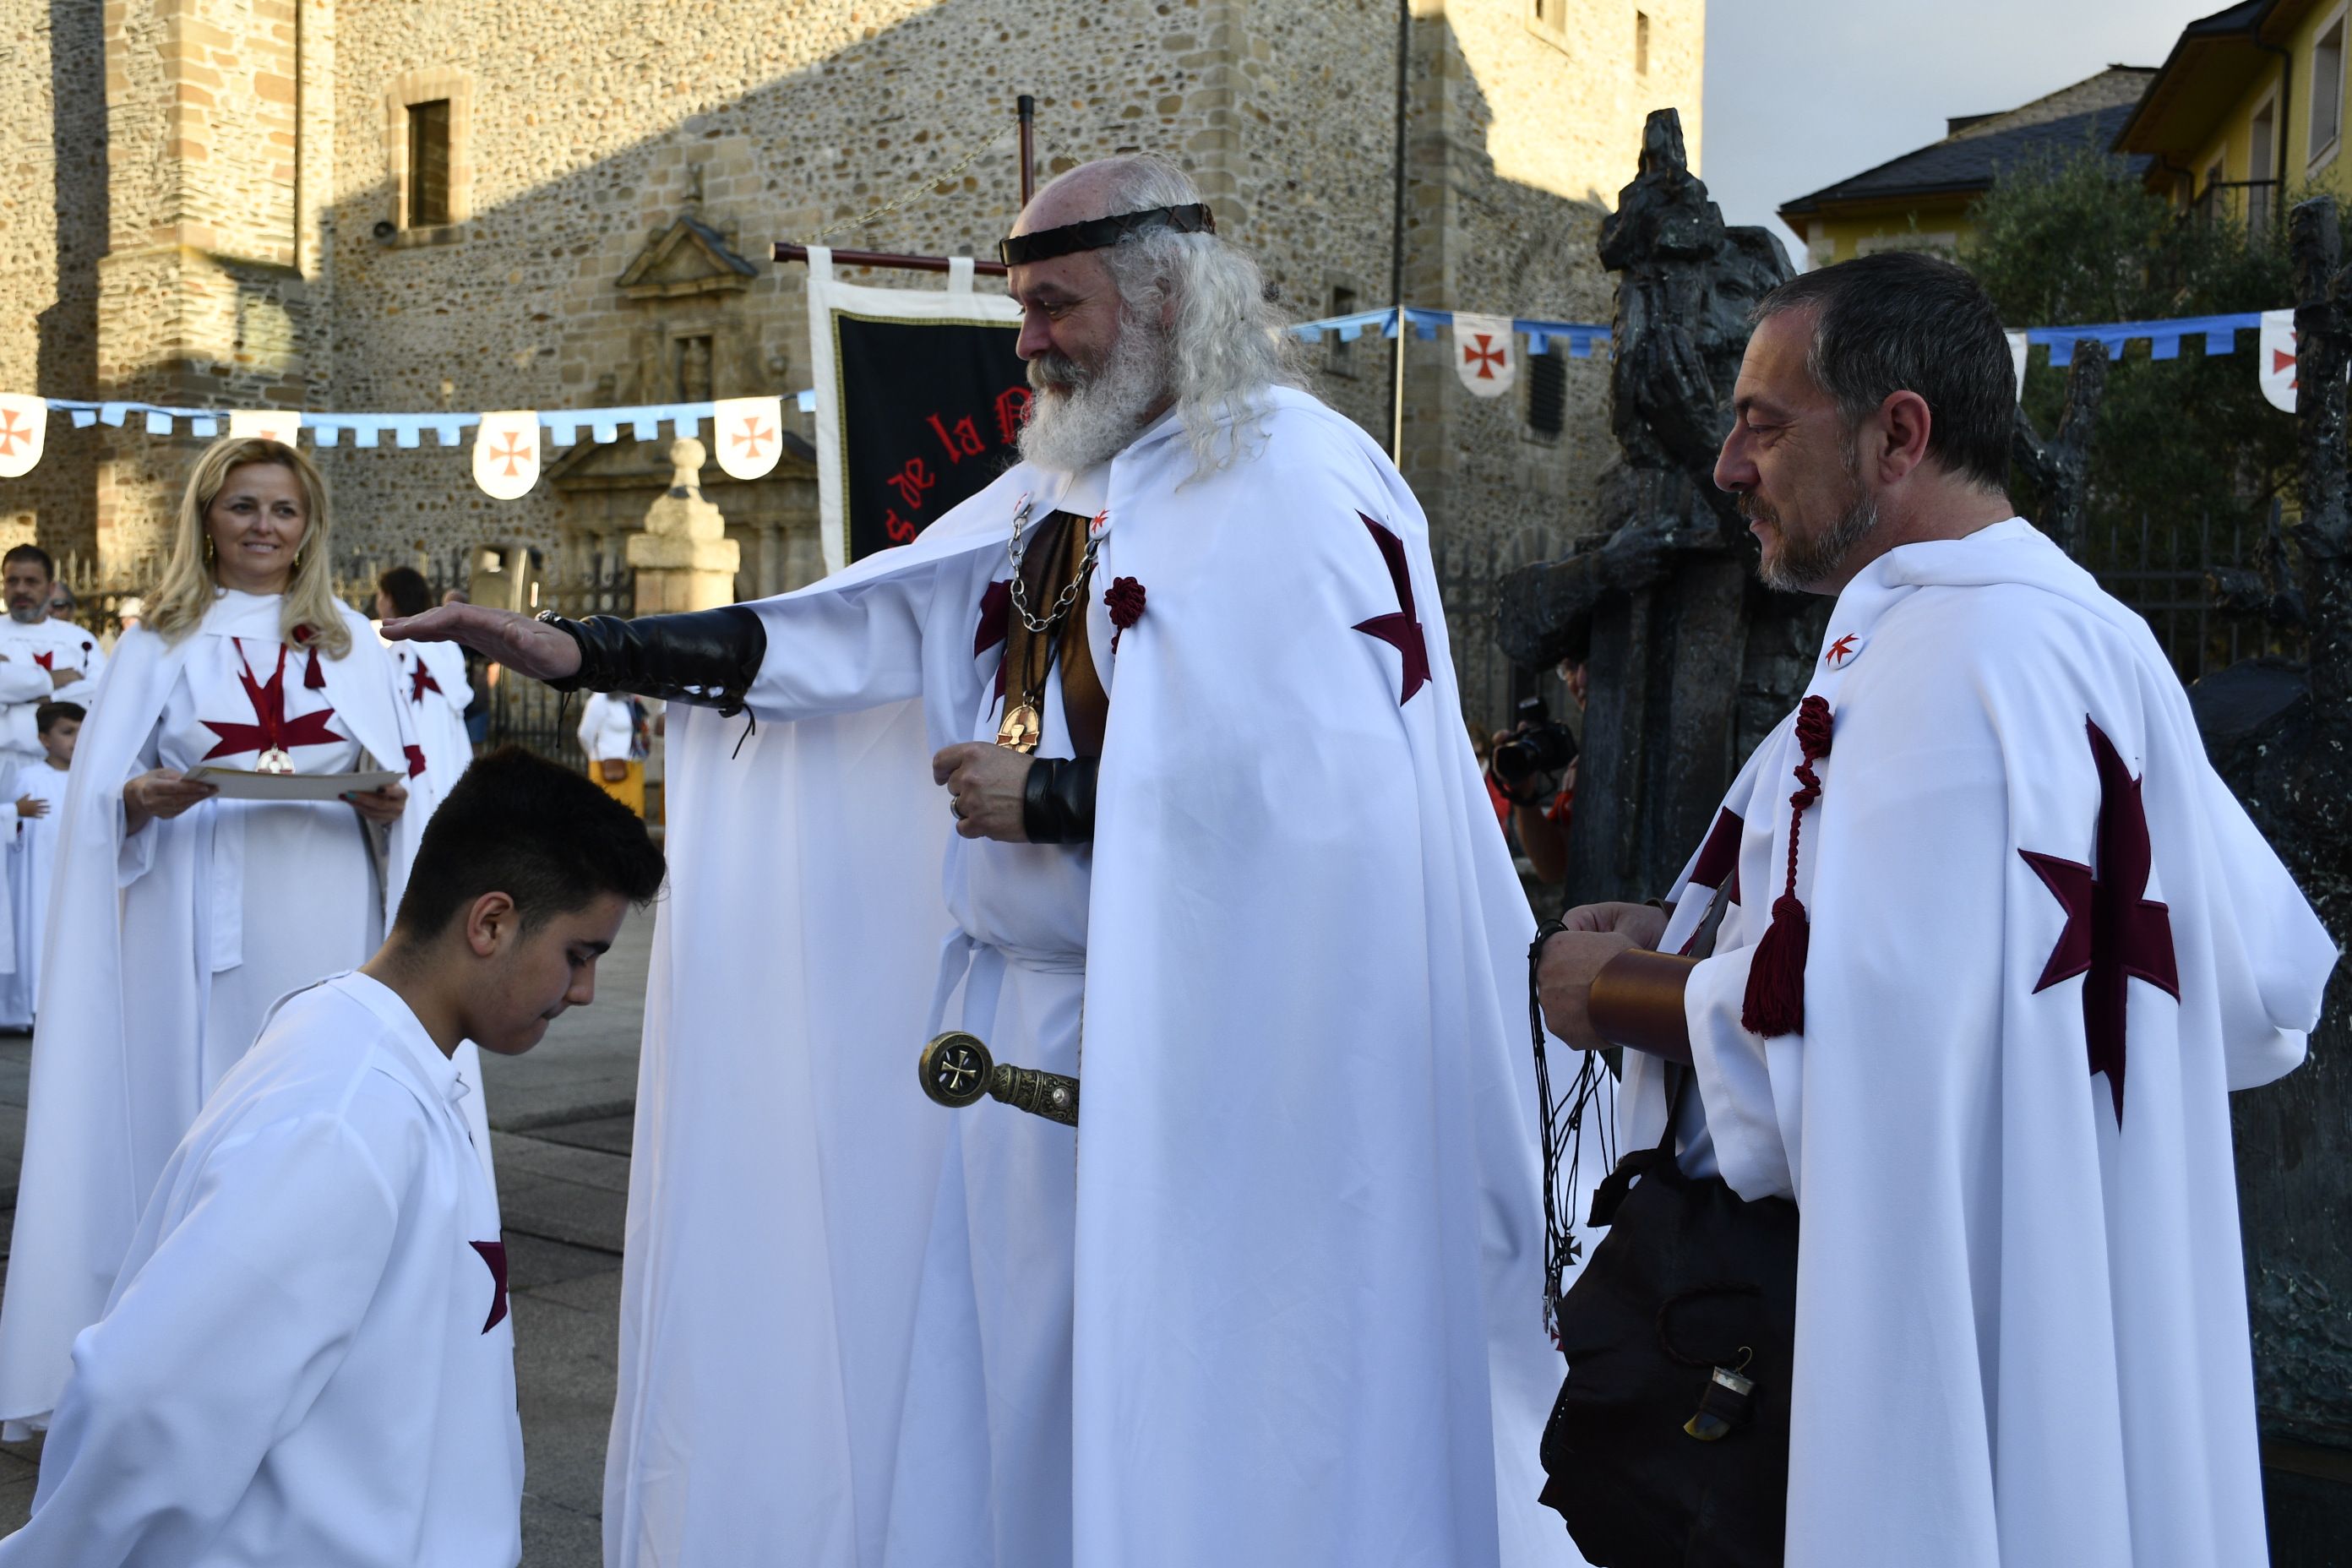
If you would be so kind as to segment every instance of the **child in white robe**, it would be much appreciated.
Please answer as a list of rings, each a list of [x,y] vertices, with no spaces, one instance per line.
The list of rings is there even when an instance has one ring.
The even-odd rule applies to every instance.
[[[13,910],[13,972],[0,975],[0,1028],[28,1028],[35,1018],[46,910],[57,853],[58,830],[72,757],[86,710],[79,703],[59,700],[40,704],[35,720],[45,755],[40,763],[20,766],[0,794],[13,800],[14,827],[0,823],[0,840],[5,840],[6,892]]]
[[[522,1457],[498,1205],[459,1107],[470,1086],[450,1058],[462,1038],[504,1055],[530,1049],[556,1014],[593,1000],[594,968],[627,911],[658,890],[664,865],[638,821],[578,775],[509,748],[477,763],[440,808],[425,834],[389,940],[365,965],[280,999],[253,1048],[223,1080],[166,1166],[101,1320],[78,1336],[27,1525],[0,1544],[0,1566],[70,1563],[79,1568],[510,1568],[519,1561]]]

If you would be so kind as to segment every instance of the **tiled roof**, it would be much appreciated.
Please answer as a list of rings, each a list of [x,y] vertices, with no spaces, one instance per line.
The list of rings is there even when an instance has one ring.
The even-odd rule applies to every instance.
[[[2131,116],[2134,105],[2123,104],[2003,130],[1972,125],[1958,134],[1783,205],[1782,215],[1804,216],[1829,205],[1900,197],[1966,193],[1988,189],[2002,169],[2045,155],[2058,156],[2083,147],[2105,153]],[[2135,174],[2150,161],[2144,155],[2131,155],[2126,162]]]

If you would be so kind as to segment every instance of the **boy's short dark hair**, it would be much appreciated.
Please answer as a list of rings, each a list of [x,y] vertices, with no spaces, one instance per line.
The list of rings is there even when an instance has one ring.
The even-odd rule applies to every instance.
[[[482,894],[502,890],[513,900],[525,929],[587,906],[603,893],[616,893],[642,907],[658,892],[665,872],[665,860],[636,816],[584,776],[508,744],[475,760],[435,812],[423,835],[397,913],[394,930],[411,940],[431,939]]]
[[[80,704],[69,701],[47,701],[37,705],[35,714],[37,733],[46,734],[59,720],[69,720],[79,723],[86,719],[86,709]]]
[[[412,566],[391,567],[380,574],[376,586],[391,602],[396,613],[404,617],[423,614],[433,606],[429,585],[421,573]]]

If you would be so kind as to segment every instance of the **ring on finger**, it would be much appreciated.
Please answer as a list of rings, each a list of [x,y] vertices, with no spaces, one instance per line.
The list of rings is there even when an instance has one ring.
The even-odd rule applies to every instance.
[[[964,815],[961,809],[960,797],[950,795],[950,809],[951,815],[956,820],[961,821],[964,820]]]

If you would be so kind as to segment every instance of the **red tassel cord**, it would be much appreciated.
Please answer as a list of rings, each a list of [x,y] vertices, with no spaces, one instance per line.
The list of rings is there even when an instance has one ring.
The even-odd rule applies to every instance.
[[[1801,787],[1790,795],[1791,822],[1785,889],[1772,904],[1770,921],[1753,955],[1744,998],[1742,1025],[1748,1032],[1766,1037],[1801,1033],[1804,1026],[1804,975],[1809,952],[1809,916],[1797,893],[1801,816],[1822,795],[1822,783],[1812,764],[1831,753],[1832,712],[1822,697],[1807,696],[1800,706],[1796,731],[1801,756],[1793,772]]]
[[[302,683],[307,689],[322,689],[326,683],[316,646],[309,649],[307,668]]]

